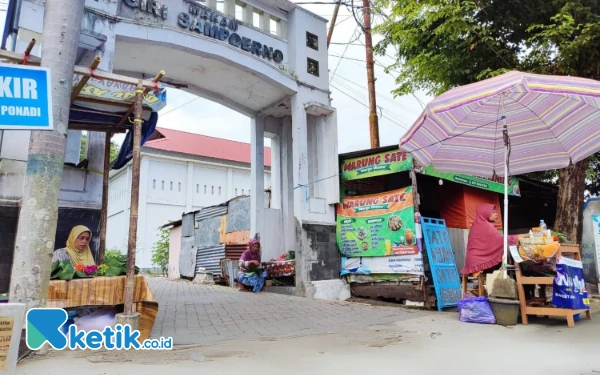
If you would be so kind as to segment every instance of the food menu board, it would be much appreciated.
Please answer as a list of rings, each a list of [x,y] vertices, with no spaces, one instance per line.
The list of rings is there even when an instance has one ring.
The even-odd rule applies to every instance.
[[[419,250],[416,243],[413,195],[412,186],[402,189],[371,195],[344,198],[337,208],[337,228],[336,232],[338,247],[341,253],[347,257],[362,257],[402,255],[418,254]]]

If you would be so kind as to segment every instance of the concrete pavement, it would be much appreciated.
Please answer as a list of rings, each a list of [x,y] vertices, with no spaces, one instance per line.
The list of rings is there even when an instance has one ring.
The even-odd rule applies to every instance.
[[[335,374],[360,375],[378,373],[394,373],[428,375],[447,374],[505,375],[510,374],[545,375],[591,375],[600,373],[597,339],[600,334],[600,320],[579,321],[573,329],[566,328],[566,323],[521,325],[511,328],[493,325],[459,323],[456,313],[436,313],[428,316],[412,315],[413,319],[369,327],[339,329],[334,333],[288,338],[274,338],[223,340],[210,345],[180,347],[172,351],[141,351],[119,352],[97,351],[57,352],[25,359],[18,367],[16,375],[121,375],[130,374],[161,375],[165,374],[190,375],[202,374],[223,375],[246,373],[258,373],[262,375]]]
[[[353,328],[358,329],[371,325],[401,321],[435,313],[430,311],[405,310],[398,307],[379,307],[347,302],[335,302],[316,300],[270,293],[241,293],[234,289],[225,287],[196,285],[184,280],[172,281],[162,278],[149,278],[148,281],[159,303],[159,311],[152,334],[152,338],[173,337],[176,344],[204,344],[233,339],[257,339],[265,337],[277,338],[319,334],[341,329]]]

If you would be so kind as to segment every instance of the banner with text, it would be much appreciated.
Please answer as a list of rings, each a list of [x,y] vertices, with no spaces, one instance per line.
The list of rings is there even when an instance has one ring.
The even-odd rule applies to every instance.
[[[344,160],[341,166],[341,177],[342,181],[354,180],[377,176],[385,175],[410,170],[412,167],[412,157],[405,152],[396,150],[387,152],[359,157],[350,159]]]
[[[336,233],[339,250],[345,257],[357,257],[364,256],[368,257],[418,254],[415,231],[413,193],[411,187],[382,193],[356,197],[345,198],[337,207],[337,226]]]
[[[341,264],[341,275],[354,274],[401,274],[424,275],[422,253],[403,256],[373,257],[353,257],[355,258],[342,257]]]
[[[459,174],[447,173],[438,172],[431,164],[429,167],[419,169],[415,168],[416,172],[426,175],[436,177],[477,188],[494,192],[501,194],[504,194],[504,183],[503,178],[499,178],[498,181],[493,181],[489,179]],[[508,191],[509,195],[520,196],[519,182],[517,178],[509,177],[508,184]]]

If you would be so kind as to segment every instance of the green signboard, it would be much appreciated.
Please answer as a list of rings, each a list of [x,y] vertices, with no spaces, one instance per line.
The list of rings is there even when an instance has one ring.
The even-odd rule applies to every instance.
[[[342,181],[346,181],[355,180],[407,171],[412,168],[412,157],[405,152],[395,150],[382,153],[370,155],[344,160],[341,165],[341,177]]]
[[[438,171],[431,165],[418,172],[419,173],[430,176],[436,177],[477,188],[494,192],[501,194],[504,194],[504,184],[502,178],[498,182],[483,178],[459,174],[443,173]],[[508,184],[508,191],[509,195],[520,196],[519,182],[517,178],[509,177]]]
[[[414,210],[412,186],[407,188],[371,195],[345,198],[337,207],[337,240],[340,252],[346,257],[399,256],[404,256],[418,253],[414,217]]]

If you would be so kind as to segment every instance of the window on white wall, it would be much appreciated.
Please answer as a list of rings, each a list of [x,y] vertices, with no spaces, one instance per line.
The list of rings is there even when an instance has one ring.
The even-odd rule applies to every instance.
[[[173,183],[171,180],[170,185],[170,189],[172,192],[173,188]]]
[[[204,194],[207,194],[207,185],[204,185]]]
[[[196,192],[199,193],[199,184],[197,184],[196,187]]]
[[[214,195],[214,186],[211,186],[211,194]]]
[[[221,194],[221,188],[219,185],[218,192],[220,196]]]
[[[238,190],[236,187],[235,192],[235,196],[239,195],[238,194]]]
[[[179,181],[178,186],[178,191],[181,191],[181,184]]]
[[[253,12],[253,26],[257,28],[260,28],[260,14],[256,12]]]
[[[164,180],[161,181],[162,189],[163,191],[164,189],[164,185],[165,187]]]
[[[156,181],[157,180],[153,179],[153,189],[156,189]]]

